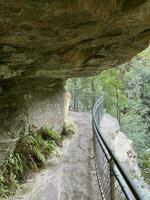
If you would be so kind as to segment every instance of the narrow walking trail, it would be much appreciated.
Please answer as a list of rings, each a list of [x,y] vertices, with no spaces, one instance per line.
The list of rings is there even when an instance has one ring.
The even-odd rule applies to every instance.
[[[55,158],[47,162],[45,169],[43,169],[38,173],[35,174],[34,177],[29,180],[27,184],[27,191],[22,196],[18,197],[9,198],[9,200],[20,200],[18,199],[26,200],[30,199],[31,200],[99,200],[100,198],[95,171],[93,153],[92,129],[91,120],[91,113],[83,113],[69,112],[68,117],[69,121],[74,123],[76,127],[76,131],[74,135],[67,139],[63,142],[63,146],[60,150],[60,158]]]

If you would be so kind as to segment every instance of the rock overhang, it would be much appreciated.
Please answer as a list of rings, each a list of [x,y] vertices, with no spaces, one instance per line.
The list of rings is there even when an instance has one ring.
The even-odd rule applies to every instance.
[[[44,1],[42,0],[37,1],[33,0],[6,0],[8,1],[1,0],[0,6],[1,8],[0,22],[1,26],[0,41],[0,79],[4,79],[21,77],[26,78],[43,77],[60,78],[84,76],[94,75],[105,69],[117,66],[129,60],[138,53],[148,46],[150,35],[150,0],[135,0],[131,1],[127,0],[122,0],[118,1],[112,0],[103,0],[99,1],[93,0],[57,0],[53,1],[49,0]]]
[[[64,88],[66,78],[86,76],[97,74],[102,71],[109,68],[115,67],[129,60],[138,53],[148,46],[150,35],[150,0],[69,0],[1,0],[0,3],[0,96],[0,143],[4,146],[0,151],[0,166],[7,158],[7,151],[12,152],[22,129],[35,125],[39,127],[47,126],[61,132],[65,118],[65,113],[68,105],[67,101],[66,92]]]

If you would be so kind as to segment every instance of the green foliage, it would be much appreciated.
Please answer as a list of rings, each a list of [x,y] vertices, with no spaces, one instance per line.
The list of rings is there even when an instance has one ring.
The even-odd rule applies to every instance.
[[[75,128],[74,124],[66,122],[65,122],[63,127],[62,136],[65,137],[73,135],[75,132]]]
[[[143,154],[141,154],[139,158],[140,160],[140,165],[144,176],[146,181],[150,184],[150,150],[145,151]]]
[[[69,91],[71,91],[71,93],[79,93],[80,105],[80,107],[83,107],[85,111],[86,110],[91,110],[93,104],[100,95],[103,95],[105,99],[104,104],[105,102],[105,107],[106,111],[115,117],[117,117],[120,122],[119,110],[120,112],[125,106],[127,102],[126,94],[124,93],[124,89],[125,85],[124,84],[122,74],[122,72],[119,67],[118,69],[113,69],[102,72],[100,75],[92,77],[70,79],[67,86]],[[81,104],[86,104],[82,106],[81,105]],[[88,94],[84,96],[83,94]],[[93,94],[92,95],[92,96],[89,95]]]
[[[40,168],[44,163],[47,157],[54,154],[57,155],[56,152],[56,147],[59,142],[61,138],[59,134],[52,130],[48,128],[43,128],[37,131],[29,130],[28,131],[24,130],[21,133],[20,138],[16,146],[15,151],[11,154],[6,162],[2,167],[1,165],[0,174],[0,198],[5,197],[15,190],[20,187],[20,182],[24,182],[26,174],[30,171],[36,171],[40,169]]]
[[[122,130],[127,134],[130,139],[132,139],[134,146],[139,156],[140,165],[144,176],[146,181],[150,183],[150,171],[148,171],[148,165],[150,169],[150,163],[149,159],[147,159],[150,154],[149,155],[150,145],[150,69],[147,64],[147,61],[146,64],[142,61],[135,58],[134,58],[131,63],[132,68],[126,73],[124,77],[125,85],[125,92],[127,96],[128,100],[128,103],[126,107],[126,113],[123,114],[122,119]]]
[[[42,128],[40,131],[43,138],[44,139],[52,140],[53,141],[58,144],[59,144],[60,140],[61,140],[61,136],[56,132],[53,130],[46,127],[47,128]]]
[[[150,181],[150,171],[147,170],[148,166],[150,168],[148,159],[150,148],[150,66],[150,47],[144,51],[134,58],[128,63],[120,67],[102,72],[100,75],[92,77],[69,80],[68,85],[68,89],[73,93],[79,93],[78,96],[80,100],[80,104],[83,104],[82,108],[85,110],[91,110],[92,105],[88,99],[90,95],[89,93],[95,96],[95,100],[98,96],[104,95],[104,103],[105,111],[117,118],[120,124],[122,130],[133,142],[135,149],[139,156],[140,165],[144,175],[146,179],[146,181]],[[85,96],[85,98],[82,97]]]

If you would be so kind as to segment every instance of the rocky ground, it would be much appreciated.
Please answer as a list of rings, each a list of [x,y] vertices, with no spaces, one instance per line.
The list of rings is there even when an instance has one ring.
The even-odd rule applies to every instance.
[[[10,197],[9,200],[29,200],[27,199],[34,200],[99,200],[100,196],[97,184],[95,173],[93,154],[93,146],[91,124],[91,113],[80,113],[70,112],[68,117],[70,121],[74,123],[76,127],[76,133],[72,137],[65,140],[62,147],[60,151],[60,158],[49,160],[46,165],[45,169],[41,170],[40,173],[35,174],[33,178],[29,179],[26,185],[26,190],[27,190],[24,194],[17,197]]]

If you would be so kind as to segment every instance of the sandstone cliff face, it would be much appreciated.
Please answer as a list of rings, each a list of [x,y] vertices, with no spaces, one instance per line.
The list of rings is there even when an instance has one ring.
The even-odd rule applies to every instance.
[[[146,47],[150,38],[150,0],[91,0],[41,0],[37,1],[33,0],[1,0],[0,5],[0,25],[1,29],[0,36],[1,40],[0,47],[1,62],[0,71],[1,78],[18,77],[58,77],[68,77],[92,75],[101,71],[107,68],[114,67],[128,60]]]
[[[28,127],[33,125],[39,128],[45,126],[54,129],[60,133],[62,129],[65,115],[65,106],[66,98],[65,94],[66,92],[63,87],[64,83],[61,79],[43,79],[45,78],[37,79],[33,79],[29,78],[23,79],[14,79],[0,82],[0,165],[14,148],[19,138],[19,134],[24,127],[28,128]]]
[[[10,149],[13,148],[18,137],[22,124],[33,124],[41,126],[46,125],[57,127],[59,131],[62,126],[64,108],[65,104],[63,90],[64,81],[67,77],[86,76],[95,74],[105,69],[116,66],[128,60],[146,47],[150,38],[150,0],[85,0],[12,0],[1,0],[0,3],[0,94],[0,140],[13,140],[14,142]],[[9,142],[2,148],[7,150]]]

